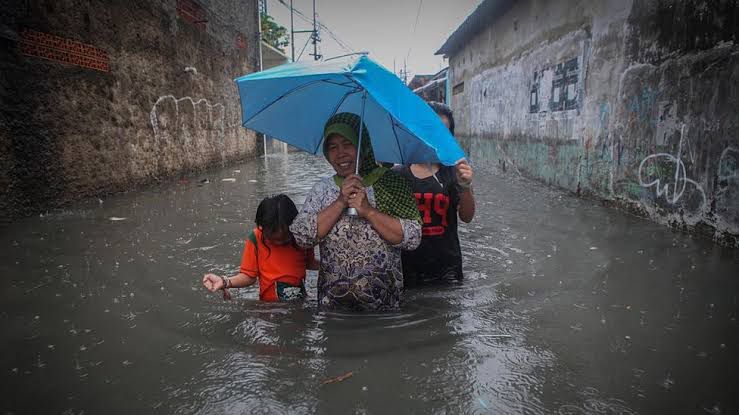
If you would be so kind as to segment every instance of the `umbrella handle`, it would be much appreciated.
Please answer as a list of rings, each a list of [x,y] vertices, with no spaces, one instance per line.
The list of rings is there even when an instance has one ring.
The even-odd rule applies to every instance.
[[[366,88],[364,89],[362,97],[361,114],[360,118],[359,133],[358,143],[357,150],[357,157],[355,167],[355,174],[359,175],[359,170],[361,158],[361,151],[363,131],[363,119],[367,94]],[[358,216],[357,208],[347,208],[347,216]]]

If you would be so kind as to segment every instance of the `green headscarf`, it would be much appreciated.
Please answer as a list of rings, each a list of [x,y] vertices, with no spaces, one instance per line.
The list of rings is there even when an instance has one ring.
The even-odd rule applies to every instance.
[[[362,137],[359,173],[366,188],[373,185],[377,207],[381,212],[398,218],[420,220],[420,215],[410,187],[406,180],[401,176],[385,167],[379,166],[376,162],[371,144],[369,133],[365,125],[362,129]],[[324,130],[324,154],[327,158],[326,139],[333,134],[338,134],[344,137],[358,147],[360,117],[352,113],[345,112],[336,114],[327,121]],[[343,178],[335,174],[334,179],[337,186],[342,186]]]

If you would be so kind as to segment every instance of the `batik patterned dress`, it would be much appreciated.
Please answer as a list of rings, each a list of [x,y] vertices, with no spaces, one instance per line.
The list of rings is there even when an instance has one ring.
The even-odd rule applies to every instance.
[[[303,207],[290,228],[298,245],[307,248],[318,244],[320,248],[320,264],[318,282],[318,298],[319,306],[324,308],[345,309],[364,311],[397,309],[400,304],[403,288],[403,279],[401,263],[401,250],[413,250],[421,243],[421,223],[413,219],[399,219],[403,229],[403,239],[398,245],[392,245],[381,238],[367,220],[344,214],[322,240],[317,240],[317,214],[339,198],[340,189],[331,177],[322,180],[315,185],[307,198]],[[374,187],[368,186],[367,191],[368,202],[374,207],[376,206]]]

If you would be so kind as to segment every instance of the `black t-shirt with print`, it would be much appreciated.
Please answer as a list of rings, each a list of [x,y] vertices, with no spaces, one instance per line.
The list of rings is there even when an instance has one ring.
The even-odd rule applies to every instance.
[[[415,251],[402,251],[402,261],[404,280],[404,285],[408,287],[428,282],[452,279],[462,280],[462,258],[457,229],[458,223],[457,210],[460,192],[457,185],[454,167],[442,166],[435,175],[424,179],[420,179],[414,176],[408,166],[401,166],[396,171],[407,179],[415,196],[423,224],[423,235],[421,244]]]

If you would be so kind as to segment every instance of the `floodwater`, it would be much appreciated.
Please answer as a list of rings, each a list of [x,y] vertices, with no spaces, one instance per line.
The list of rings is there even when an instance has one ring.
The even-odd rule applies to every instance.
[[[2,413],[180,413],[327,413],[696,414],[730,414],[739,412],[738,329],[739,253],[566,194],[475,160],[478,213],[473,223],[460,228],[467,277],[462,285],[430,287],[408,292],[402,312],[391,314],[340,314],[317,311],[315,300],[316,273],[308,275],[309,302],[294,304],[258,303],[256,287],[237,291],[232,302],[205,291],[200,281],[204,272],[234,273],[259,199],[283,191],[300,203],[314,182],[329,171],[324,161],[304,154],[279,154],[135,193],[84,202],[71,208],[21,220],[0,230],[0,270],[4,285],[0,295]],[[349,373],[353,375],[331,384],[323,382]]]

